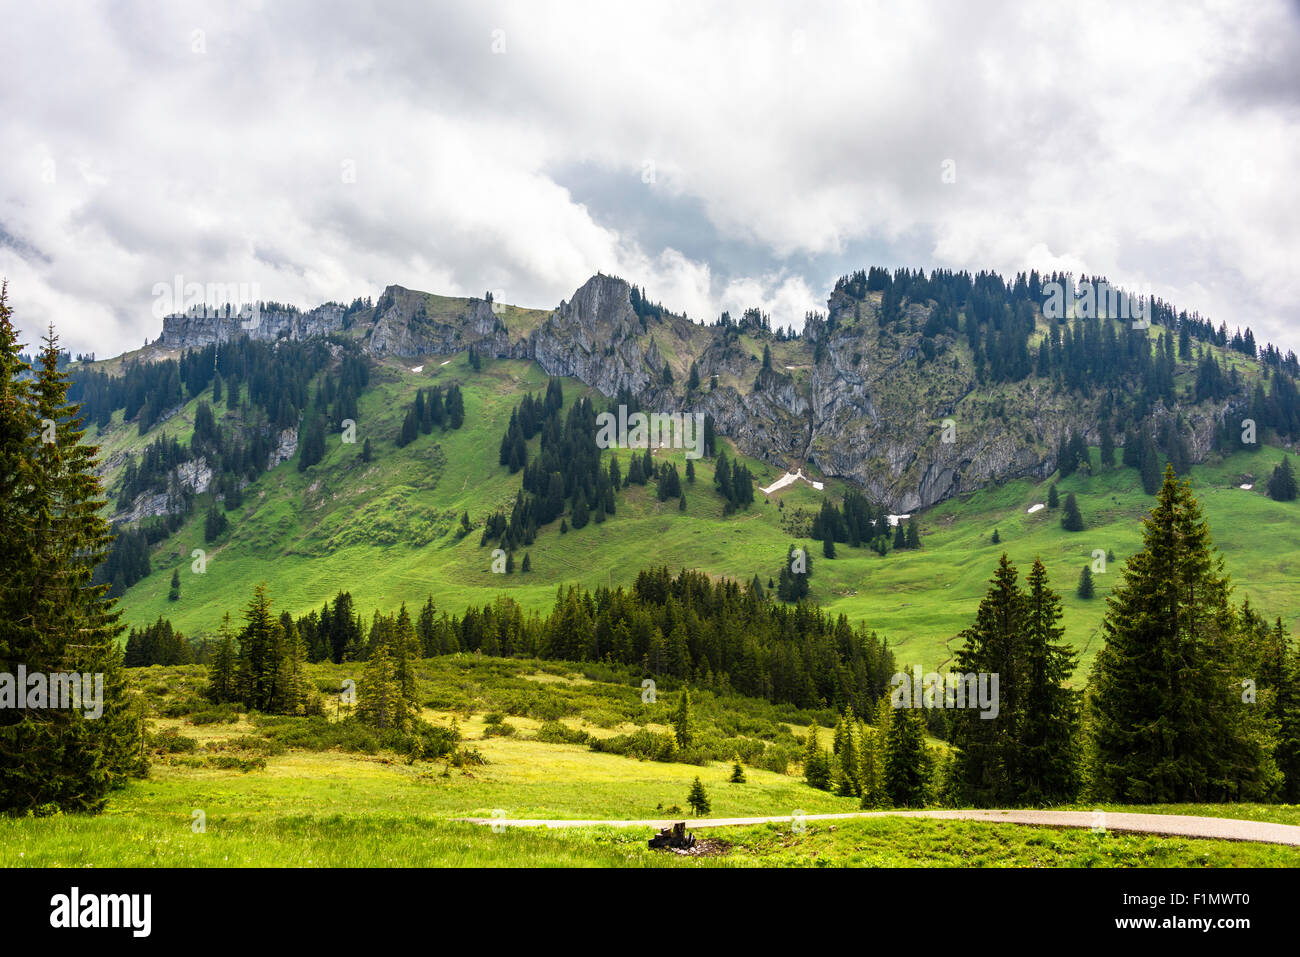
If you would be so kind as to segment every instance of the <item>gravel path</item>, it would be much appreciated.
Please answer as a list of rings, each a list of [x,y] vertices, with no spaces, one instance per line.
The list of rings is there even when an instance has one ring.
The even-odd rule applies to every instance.
[[[827,821],[892,816],[996,822],[1043,826],[1085,828],[1102,827],[1110,831],[1154,834],[1179,837],[1250,841],[1300,846],[1300,826],[1234,819],[1195,816],[1089,811],[965,809],[908,810],[801,815],[802,821]],[[465,818],[470,823],[514,827],[563,828],[593,826],[662,828],[684,819],[600,820]],[[689,829],[793,822],[792,816],[685,819]]]

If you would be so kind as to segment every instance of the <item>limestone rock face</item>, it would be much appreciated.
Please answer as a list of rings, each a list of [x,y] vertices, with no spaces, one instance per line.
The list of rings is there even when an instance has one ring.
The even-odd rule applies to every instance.
[[[262,308],[254,318],[243,318],[238,315],[176,315],[163,318],[162,345],[170,349],[197,349],[245,336],[256,340],[273,341],[282,338],[298,340],[322,337],[341,331],[344,324],[344,308],[336,303],[327,303],[305,313],[297,310]]]
[[[406,358],[430,355],[450,355],[473,346],[484,357],[525,358],[526,349],[522,343],[512,344],[504,321],[497,315],[493,304],[484,299],[470,299],[466,305],[448,312],[430,309],[427,295],[397,286],[389,286],[377,302],[370,328],[365,332],[364,344],[367,351],[376,356],[389,355]]]
[[[981,387],[966,355],[950,335],[924,340],[920,332],[932,307],[908,302],[901,318],[882,329],[876,298],[855,299],[838,290],[828,301],[826,315],[810,315],[800,338],[779,348],[782,358],[763,369],[753,343],[732,327],[704,326],[679,316],[633,306],[632,287],[620,278],[597,274],[545,316],[482,299],[451,299],[390,285],[371,309],[349,312],[332,303],[305,313],[289,310],[266,311],[254,327],[235,318],[168,317],[164,322],[164,345],[193,348],[243,335],[264,339],[317,337],[344,331],[374,357],[450,356],[472,347],[484,358],[531,359],[550,375],[575,377],[609,398],[626,389],[649,412],[700,412],[712,415],[718,433],[733,440],[743,452],[786,470],[805,464],[862,487],[873,501],[895,513],[909,513],[962,493],[1020,477],[1042,478],[1054,471],[1061,435],[1078,430],[1095,446],[1100,398],[1083,401],[1038,378]],[[1207,405],[1155,412],[1158,426],[1164,417],[1183,415],[1194,461],[1209,455],[1216,425],[1236,411]],[[267,463],[271,469],[296,453],[297,430],[282,431]],[[687,389],[692,364],[701,384]],[[156,509],[157,502],[143,502],[134,511]]]

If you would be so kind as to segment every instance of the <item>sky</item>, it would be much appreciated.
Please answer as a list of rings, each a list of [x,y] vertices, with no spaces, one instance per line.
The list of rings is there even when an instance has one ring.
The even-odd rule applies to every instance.
[[[640,284],[652,299],[700,321],[758,306],[779,326],[801,327],[806,312],[822,308],[837,276],[871,265],[1099,274],[1300,352],[1300,2],[1241,3],[685,2],[357,3],[353,2],[85,3],[0,0],[4,37],[0,112],[0,266],[24,341],[33,343],[51,321],[70,350],[110,356],[157,337],[176,283],[236,289],[253,298],[310,306],[379,294],[388,284],[551,309],[599,270]]]

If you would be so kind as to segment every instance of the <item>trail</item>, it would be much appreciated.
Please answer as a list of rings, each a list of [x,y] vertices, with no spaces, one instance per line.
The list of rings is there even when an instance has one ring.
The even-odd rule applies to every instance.
[[[934,809],[930,810],[899,810],[800,815],[800,821],[829,821],[881,817],[914,817],[947,820],[968,820],[1037,826],[1087,828],[1101,827],[1109,831],[1150,834],[1179,837],[1262,842],[1300,847],[1300,826],[1246,820],[1197,816],[1116,812],[1019,809]],[[597,820],[466,818],[460,820],[476,824],[510,827],[564,828],[598,826],[629,828],[663,828],[683,819],[679,817],[636,820]],[[690,829],[794,822],[794,816],[684,819]]]

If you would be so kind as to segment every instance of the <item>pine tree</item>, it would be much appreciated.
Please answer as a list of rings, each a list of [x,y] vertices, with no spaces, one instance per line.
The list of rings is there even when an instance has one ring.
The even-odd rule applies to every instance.
[[[230,616],[228,612],[224,615],[219,631],[219,640],[208,669],[208,684],[204,694],[215,703],[221,703],[239,700],[239,693],[237,675],[237,652],[230,624]]]
[[[730,783],[746,783],[746,777],[741,763],[739,757],[736,757],[733,762],[733,768],[729,779]]]
[[[1064,530],[1074,532],[1082,531],[1084,527],[1083,519],[1075,496],[1072,491],[1066,497],[1061,521],[1061,525]]]
[[[1267,491],[1269,496],[1276,501],[1292,501],[1296,499],[1298,492],[1296,478],[1288,456],[1284,456],[1282,461],[1274,470],[1267,484]]]
[[[1001,540],[1000,535],[998,529],[995,528],[992,535],[991,539],[991,543],[995,545],[1000,544]]]
[[[694,739],[694,723],[691,708],[689,689],[683,688],[678,704],[671,718],[671,722],[678,748],[684,751],[689,749]]]
[[[409,720],[408,708],[400,687],[393,661],[386,643],[382,643],[375,649],[357,686],[357,716],[365,723],[378,728],[405,728]]]
[[[861,775],[859,746],[857,732],[857,721],[850,704],[837,723],[834,739],[833,751],[836,768],[836,793],[842,796],[861,796]]]
[[[1078,742],[1081,694],[1068,686],[1077,663],[1077,653],[1063,641],[1064,631],[1059,624],[1062,613],[1060,598],[1048,587],[1047,574],[1042,562],[1036,559],[1026,580],[1024,650],[1024,664],[1018,677],[1022,685],[1011,700],[1013,725],[1017,752],[1017,773],[1012,784],[1016,802],[1035,805],[1064,803],[1075,799],[1080,785]]]
[[[1090,567],[1085,565],[1080,574],[1076,593],[1079,598],[1087,600],[1093,598],[1095,593],[1094,582]]]
[[[836,559],[835,541],[832,534],[829,531],[823,541],[823,556],[828,559]]]
[[[1018,584],[1018,573],[1005,553],[978,608],[974,623],[959,636],[964,643],[955,656],[954,671],[958,680],[965,674],[998,676],[998,718],[983,719],[967,699],[966,707],[953,710],[950,738],[955,750],[952,779],[965,798],[980,806],[1001,806],[1013,802],[1018,774],[1019,752],[1014,728],[1024,656],[1023,645],[1029,611],[1025,597]]]
[[[918,807],[924,805],[929,762],[924,740],[925,726],[920,711],[915,708],[900,708],[895,711],[886,734],[884,772],[884,788],[889,799],[895,807]]]
[[[1284,777],[1280,797],[1288,803],[1300,803],[1300,641],[1288,650],[1288,641],[1280,618],[1276,621],[1275,630],[1283,651],[1284,665],[1282,679],[1279,683],[1275,705],[1278,718],[1277,744],[1274,753],[1278,768]]]
[[[885,785],[884,769],[885,759],[885,743],[894,711],[887,696],[882,696],[877,702],[873,726],[862,726],[860,738],[860,784],[862,796],[861,807],[874,808],[886,806],[888,801]]]
[[[177,568],[173,573],[171,580],[168,598],[171,601],[179,601],[181,594],[181,586],[179,574],[179,570]]]
[[[1056,483],[1052,483],[1049,488],[1047,505],[1049,509],[1053,510],[1059,507],[1060,501],[1059,494]]]
[[[250,709],[273,713],[276,707],[276,683],[279,672],[283,628],[273,613],[265,581],[255,587],[253,596],[244,612],[246,624],[240,634],[238,666],[237,670],[241,699]]]
[[[521,573],[527,573],[531,571],[531,564],[530,553],[526,551],[522,560],[520,568]]]
[[[830,786],[830,765],[825,752],[821,747],[818,740],[819,729],[815,719],[810,725],[806,739],[803,754],[804,777],[806,782],[813,787],[823,790],[828,790]]]
[[[7,302],[7,289],[0,284],[0,485],[0,514],[5,522],[0,546],[0,670],[13,674],[20,663],[31,673],[76,673],[102,676],[103,697],[94,703],[83,695],[80,708],[0,709],[0,809],[29,810],[52,807],[70,811],[99,810],[109,792],[145,770],[141,746],[143,716],[130,700],[117,636],[124,630],[106,594],[109,586],[92,584],[92,572],[106,554],[113,535],[101,513],[104,495],[94,469],[98,449],[85,443],[80,407],[67,401],[68,375],[58,370],[59,348],[52,329],[45,339],[34,381],[17,380],[25,370]],[[86,716],[91,707],[102,711],[97,719]]]
[[[700,817],[710,812],[711,804],[699,777],[695,776],[687,801],[696,817]]]
[[[1144,548],[1127,561],[1121,583],[1112,591],[1103,625],[1105,644],[1095,662],[1091,690],[1092,789],[1099,799],[1135,803],[1262,799],[1276,786],[1278,773],[1261,730],[1253,725],[1255,709],[1241,707],[1236,672],[1241,649],[1233,612],[1228,603],[1229,583],[1190,485],[1167,468],[1152,512],[1144,522]]]

